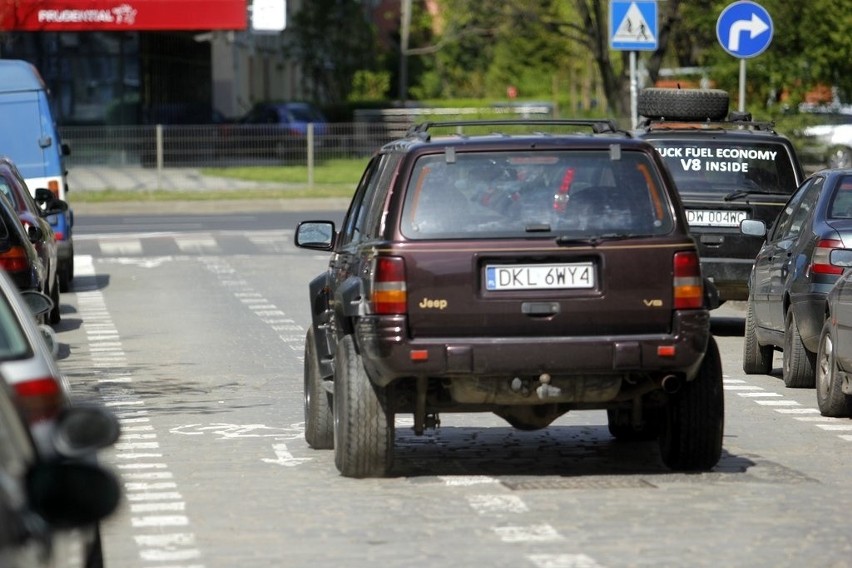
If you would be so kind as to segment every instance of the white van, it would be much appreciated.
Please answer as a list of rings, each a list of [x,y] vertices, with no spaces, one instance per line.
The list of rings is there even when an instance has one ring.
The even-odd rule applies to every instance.
[[[36,68],[25,60],[0,60],[0,136],[0,154],[8,156],[14,161],[25,180],[32,194],[38,188],[47,188],[59,198],[65,200],[68,189],[64,157],[70,153],[68,146],[61,143],[52,113],[49,93],[43,80]],[[52,215],[48,218],[58,241],[58,263],[60,291],[67,291],[74,272],[72,231],[73,223],[73,214],[70,208],[66,213]]]

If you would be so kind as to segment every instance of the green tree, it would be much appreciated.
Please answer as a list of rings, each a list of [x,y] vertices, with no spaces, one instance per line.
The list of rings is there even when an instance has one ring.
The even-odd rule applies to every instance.
[[[292,27],[295,34],[295,48],[313,98],[329,103],[342,103],[348,99],[356,72],[364,70],[376,70],[378,54],[374,30],[367,19],[361,2],[354,0],[311,0],[303,3],[302,8],[293,18]]]

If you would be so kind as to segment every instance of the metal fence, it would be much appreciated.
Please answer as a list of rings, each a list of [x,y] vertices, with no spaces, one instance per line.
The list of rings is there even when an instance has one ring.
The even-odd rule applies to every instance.
[[[402,135],[407,127],[377,123],[336,123],[324,125],[312,125],[302,134],[273,126],[239,124],[152,126],[68,126],[59,128],[62,140],[70,146],[71,152],[67,159],[68,166],[155,167],[213,167],[258,166],[282,164],[305,164],[309,162],[339,158],[355,158],[368,156],[382,145]]]
[[[491,116],[525,118],[554,116],[554,107],[546,103],[527,103],[482,109],[430,109],[422,108],[356,111],[356,122],[346,123],[313,124],[299,130],[276,124],[262,125],[231,123],[204,125],[94,126],[60,126],[60,136],[71,148],[67,166],[156,167],[221,167],[287,164],[310,164],[317,161],[339,158],[361,158],[370,155],[384,144],[403,136],[410,126],[424,120],[443,120],[472,119]]]

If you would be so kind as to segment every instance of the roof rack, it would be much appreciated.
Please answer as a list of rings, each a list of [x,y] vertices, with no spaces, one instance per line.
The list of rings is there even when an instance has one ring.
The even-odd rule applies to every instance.
[[[745,127],[752,130],[775,133],[775,126],[774,122],[766,121],[754,121],[749,118],[736,116],[731,116],[733,117],[726,120],[716,121],[695,121],[672,119],[646,119],[639,126],[651,130],[654,126],[685,129],[702,129],[711,128],[730,129],[730,127]]]
[[[448,121],[434,122],[424,122],[413,126],[406,132],[406,137],[415,137],[425,140],[430,139],[429,132],[432,128],[443,127],[486,126],[587,126],[591,128],[593,133],[628,133],[624,130],[619,128],[613,119],[496,119],[484,119],[482,120]]]

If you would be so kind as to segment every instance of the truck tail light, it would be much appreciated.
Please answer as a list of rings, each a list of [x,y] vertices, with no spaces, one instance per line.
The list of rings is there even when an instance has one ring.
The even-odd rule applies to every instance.
[[[40,421],[52,419],[56,417],[63,407],[64,397],[59,381],[52,376],[16,383],[14,388],[23,413],[29,424],[33,424]]]
[[[817,244],[813,253],[810,269],[812,273],[818,274],[841,275],[843,272],[843,268],[830,264],[830,254],[833,249],[844,247],[842,241],[834,239],[821,239]]]
[[[376,262],[375,278],[373,284],[372,301],[374,313],[386,315],[395,315],[407,313],[407,296],[405,266],[404,260],[399,257],[379,257]]]
[[[48,180],[47,188],[58,198],[59,198],[60,190],[59,181],[55,180],[50,180],[49,182]]]
[[[703,285],[698,254],[692,251],[675,253],[673,261],[674,276],[673,280],[674,304],[674,309],[691,309],[703,307],[704,302],[703,293]]]

